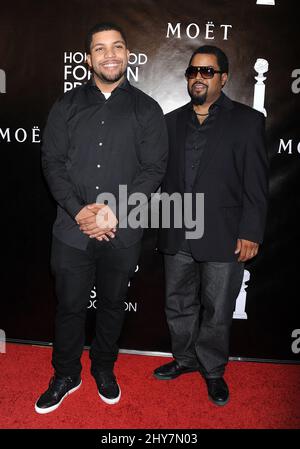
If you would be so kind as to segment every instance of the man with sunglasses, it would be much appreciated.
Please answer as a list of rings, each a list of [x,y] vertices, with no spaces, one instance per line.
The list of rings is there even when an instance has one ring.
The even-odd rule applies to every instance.
[[[173,379],[185,373],[199,371],[206,380],[209,398],[217,405],[225,405],[229,399],[229,389],[223,377],[228,360],[230,331],[235,303],[241,287],[245,262],[256,256],[263,237],[267,210],[268,182],[268,165],[264,139],[264,115],[250,107],[229,99],[222,91],[228,79],[228,59],[222,50],[213,46],[202,46],[193,53],[185,74],[191,102],[166,115],[169,138],[169,155],[168,168],[161,189],[170,195],[176,192],[191,193],[195,210],[196,193],[204,193],[204,232],[202,238],[187,238],[186,228],[178,228],[172,223],[169,229],[160,228],[158,248],[164,253],[166,285],[166,314],[171,337],[174,360],[156,369],[153,376],[161,380]]]

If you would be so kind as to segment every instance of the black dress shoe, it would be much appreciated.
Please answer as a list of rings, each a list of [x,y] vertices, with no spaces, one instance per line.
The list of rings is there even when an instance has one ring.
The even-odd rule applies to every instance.
[[[165,364],[154,370],[154,375],[157,379],[162,380],[169,380],[174,379],[183,374],[188,373],[199,371],[199,367],[190,367],[180,366],[176,360],[173,360],[172,362]]]
[[[221,376],[220,378],[216,378],[210,379],[206,378],[207,387],[208,391],[208,395],[210,399],[214,404],[222,406],[226,404],[229,400],[229,390],[227,385],[225,381]]]
[[[81,380],[80,376],[74,377],[59,377],[55,375],[51,378],[48,389],[42,394],[38,400],[35,405],[35,411],[40,414],[44,414],[49,413],[53,411],[59,407],[64,399],[70,394],[74,392],[79,388],[81,384]]]

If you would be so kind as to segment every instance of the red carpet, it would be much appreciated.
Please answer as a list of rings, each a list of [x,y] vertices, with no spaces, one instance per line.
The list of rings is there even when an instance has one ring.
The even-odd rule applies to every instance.
[[[0,354],[0,378],[1,382],[0,397],[0,428],[5,429],[71,428],[124,429],[132,428],[159,429],[201,429],[222,428],[293,429],[300,427],[300,366],[243,362],[230,362],[225,376],[231,390],[231,400],[226,407],[218,407],[207,400],[206,386],[198,373],[192,373],[171,381],[159,381],[152,377],[152,369],[170,360],[166,358],[120,354],[115,370],[122,392],[121,401],[116,405],[110,406],[103,403],[98,396],[95,383],[89,372],[89,362],[87,350],[82,357],[83,364],[82,385],[78,391],[65,400],[59,409],[47,415],[37,415],[34,410],[34,404],[39,394],[45,390],[52,372],[50,363],[51,355],[51,348],[23,345],[7,344],[6,354]]]

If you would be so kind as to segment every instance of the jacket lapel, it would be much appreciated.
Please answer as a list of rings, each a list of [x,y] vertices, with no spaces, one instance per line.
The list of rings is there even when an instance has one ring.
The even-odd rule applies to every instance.
[[[178,173],[180,189],[183,194],[185,187],[185,144],[187,129],[188,122],[190,110],[190,102],[182,107],[178,113],[177,117],[176,126],[176,139],[178,155]]]
[[[216,152],[220,145],[222,145],[224,133],[230,127],[231,111],[233,107],[233,103],[228,97],[224,95],[223,103],[218,112],[215,123],[209,133],[206,146],[205,147],[195,179],[195,183],[199,177],[206,169],[208,165],[213,158]]]

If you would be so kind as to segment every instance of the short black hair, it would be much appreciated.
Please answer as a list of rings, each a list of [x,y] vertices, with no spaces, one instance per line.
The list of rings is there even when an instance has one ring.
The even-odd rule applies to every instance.
[[[221,72],[226,73],[228,74],[229,70],[229,62],[227,57],[225,53],[219,48],[215,46],[209,45],[203,45],[195,50],[192,55],[189,62],[189,65],[191,65],[192,60],[195,55],[198,54],[212,54],[216,56],[219,67]]]
[[[92,40],[94,34],[103,31],[108,31],[113,30],[118,31],[121,35],[125,43],[125,44],[127,48],[127,40],[124,32],[122,28],[116,24],[111,22],[101,22],[103,23],[98,23],[95,25],[88,31],[85,42],[85,50],[87,54],[90,54],[90,48]]]

